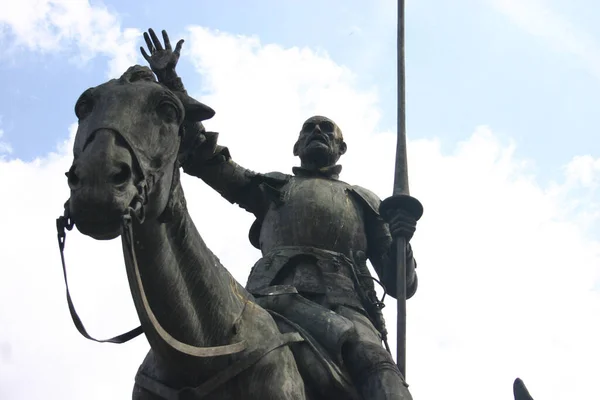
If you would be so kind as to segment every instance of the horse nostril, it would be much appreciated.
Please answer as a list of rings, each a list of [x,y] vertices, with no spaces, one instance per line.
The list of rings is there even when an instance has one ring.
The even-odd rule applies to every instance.
[[[116,185],[121,185],[127,183],[130,179],[132,175],[131,169],[128,165],[124,163],[120,163],[118,167],[118,172],[112,175],[112,183]]]
[[[71,167],[68,172],[65,173],[68,179],[68,183],[71,188],[74,188],[78,186],[80,182],[79,178],[75,172],[75,166],[71,166]]]

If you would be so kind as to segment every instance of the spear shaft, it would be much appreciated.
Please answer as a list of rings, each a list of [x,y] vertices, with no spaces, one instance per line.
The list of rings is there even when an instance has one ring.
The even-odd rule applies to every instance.
[[[393,195],[409,195],[408,169],[407,164],[406,133],[405,90],[405,35],[404,0],[398,0],[397,46],[397,135],[396,158],[394,188]]]
[[[421,203],[415,198],[411,197],[409,190],[407,156],[405,97],[405,18],[404,14],[405,8],[404,0],[398,0],[397,48],[397,138],[395,171],[393,195],[382,202],[381,207],[382,215],[389,215],[395,209],[401,209],[409,213],[416,221],[421,217],[423,210]],[[395,251],[397,314],[397,352],[396,361],[400,371],[406,380],[406,296],[407,292],[406,279],[406,238],[398,237],[394,239],[393,247]]]
[[[404,0],[398,0],[397,47],[397,140],[395,173],[393,195],[409,195],[406,140],[405,82],[405,19],[404,15],[405,7]],[[396,253],[396,286],[397,308],[397,353],[396,360],[401,373],[406,380],[406,242],[404,238],[397,238],[395,243]]]

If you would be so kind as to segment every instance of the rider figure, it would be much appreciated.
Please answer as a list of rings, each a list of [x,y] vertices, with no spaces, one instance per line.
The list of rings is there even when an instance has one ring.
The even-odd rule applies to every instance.
[[[301,166],[292,168],[293,175],[275,172],[264,174],[256,173],[239,166],[232,160],[228,148],[217,145],[218,134],[205,131],[201,123],[184,122],[180,161],[185,172],[200,178],[232,203],[236,203],[256,217],[250,231],[250,241],[264,255],[253,267],[246,287],[254,295],[273,285],[293,287],[314,305],[335,312],[353,323],[352,335],[347,336],[341,349],[341,358],[361,396],[370,399],[411,399],[406,384],[389,351],[382,346],[386,333],[380,304],[375,295],[373,280],[367,268],[367,258],[371,262],[389,295],[395,297],[395,257],[392,237],[404,237],[408,243],[415,231],[416,221],[406,212],[396,209],[385,222],[379,212],[380,199],[369,190],[338,180],[342,167],[337,162],[347,149],[341,130],[332,120],[319,115],[308,119],[303,125],[293,151],[300,159]],[[175,71],[182,40],[172,52],[164,30],[165,50],[150,29],[151,38],[144,34],[151,56],[141,51],[160,81],[178,94],[184,103],[191,101]],[[417,289],[416,265],[410,244],[407,244],[407,298],[411,297]]]

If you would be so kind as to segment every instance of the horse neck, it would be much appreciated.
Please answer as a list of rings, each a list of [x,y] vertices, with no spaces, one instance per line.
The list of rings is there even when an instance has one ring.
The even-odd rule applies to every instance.
[[[181,342],[200,347],[206,347],[230,344],[234,333],[233,325],[240,316],[247,301],[247,294],[222,265],[218,259],[206,245],[195,227],[186,207],[181,186],[173,193],[181,199],[170,211],[168,221],[148,220],[142,224],[133,224],[133,245],[141,277],[142,284],[151,309],[162,327],[172,336]],[[152,348],[156,351],[171,356],[174,352],[158,335],[145,312],[139,293],[132,258],[125,256],[130,285],[140,320]],[[124,251],[128,254],[127,241],[123,239]]]

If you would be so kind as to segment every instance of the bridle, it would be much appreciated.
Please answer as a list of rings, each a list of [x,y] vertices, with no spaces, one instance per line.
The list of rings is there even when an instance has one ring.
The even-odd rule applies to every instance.
[[[63,273],[66,289],[66,296],[70,314],[73,322],[80,334],[87,339],[100,343],[109,343],[122,344],[140,335],[143,331],[142,327],[140,326],[122,334],[109,339],[96,339],[89,334],[85,328],[74,306],[70,293],[67,276],[64,253],[66,234],[65,230],[71,231],[74,225],[66,210],[64,215],[59,217],[56,221],[58,235],[58,244],[60,252]],[[68,203],[64,206],[68,208]]]
[[[201,398],[250,367],[271,351],[291,343],[305,340],[296,332],[281,334],[273,338],[265,338],[259,346],[250,350],[245,340],[233,344],[209,347],[199,347],[184,343],[171,336],[160,324],[149,305],[141,278],[134,245],[133,220],[142,225],[145,219],[145,210],[148,200],[148,196],[156,180],[156,176],[141,171],[141,178],[140,183],[136,185],[137,192],[131,204],[121,218],[122,232],[127,252],[131,262],[125,265],[131,265],[135,279],[136,290],[132,290],[133,296],[137,292],[145,313],[153,328],[165,343],[177,351],[192,357],[203,358],[238,354],[243,353],[242,357],[227,368],[215,375],[198,387],[188,387],[181,389],[173,389],[140,372],[136,376],[136,383],[160,397],[171,400],[180,399],[185,393],[193,394],[194,398]],[[68,284],[64,252],[66,239],[66,231],[71,231],[75,224],[69,213],[69,200],[66,200],[64,214],[56,219],[57,236],[65,284],[67,301],[72,320],[79,333],[84,337],[95,342],[121,344],[127,342],[145,332],[141,325],[129,331],[109,339],[96,339],[87,332],[74,306]],[[123,138],[130,148],[135,163],[143,169],[134,149],[125,136],[115,132]],[[172,174],[178,173],[178,165],[176,160]],[[175,180],[173,177],[170,196],[173,196]]]
[[[85,328],[74,306],[70,292],[68,282],[64,252],[66,240],[66,231],[71,231],[76,223],[70,218],[69,207],[70,198],[64,205],[64,213],[56,221],[58,245],[59,248],[69,310],[73,322],[80,334],[87,339],[100,343],[108,343],[121,344],[127,342],[143,333],[143,329],[141,325],[127,332],[108,339],[97,339],[90,335]],[[145,219],[145,206],[148,196],[148,181],[144,176],[140,183],[136,186],[137,192],[130,206],[122,217],[122,224],[123,234],[130,233],[126,235],[130,241],[131,247],[131,253],[134,254],[131,226],[131,221],[134,217],[139,223],[143,223]],[[136,156],[132,150],[132,155],[135,159]]]
[[[139,225],[145,221],[145,210],[148,200],[148,196],[157,179],[154,174],[145,173],[136,153],[126,137],[117,131],[113,131],[127,143],[135,163],[141,168],[141,180],[136,186],[137,192],[128,208],[121,218],[122,233],[133,269],[136,284],[144,310],[153,327],[162,339],[173,348],[185,354],[195,357],[210,357],[235,354],[244,351],[247,346],[245,341],[229,345],[210,347],[196,347],[179,341],[170,335],[160,324],[149,305],[142,282],[134,246],[133,222],[134,218]],[[102,343],[114,343],[119,344],[124,343],[140,335],[143,331],[141,326],[109,339],[101,340],[94,338],[88,334],[81,320],[76,311],[69,291],[64,252],[66,237],[66,230],[71,231],[75,224],[69,214],[69,199],[65,204],[64,214],[56,220],[58,242],[66,289],[67,300],[72,319],[79,332],[87,339]],[[177,165],[175,165],[173,173],[177,172]],[[174,189],[172,184],[170,197]]]

